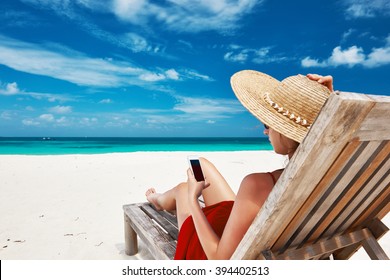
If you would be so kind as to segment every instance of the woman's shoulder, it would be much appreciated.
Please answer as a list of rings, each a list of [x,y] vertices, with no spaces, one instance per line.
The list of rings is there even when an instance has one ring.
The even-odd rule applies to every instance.
[[[242,182],[242,186],[245,185],[249,185],[259,187],[268,187],[272,188],[276,183],[281,175],[283,171],[283,169],[278,169],[280,170],[275,170],[271,172],[265,172],[253,173],[248,175],[244,178]]]
[[[257,180],[268,178],[270,178],[275,182],[278,180],[284,170],[285,169],[279,169],[269,172],[263,172],[253,173],[246,176],[245,178],[249,178]]]
[[[273,187],[277,180],[280,176],[281,172],[279,171],[274,171],[272,172],[265,172],[253,173],[246,176],[243,180],[241,186],[245,186],[264,187]]]
[[[282,173],[283,173],[284,169],[277,169],[279,170],[275,170],[271,172],[268,172],[268,173],[272,178],[275,185]]]
[[[259,207],[261,206],[272,190],[274,188],[276,180],[278,179],[280,175],[276,173],[273,176],[273,172],[264,172],[260,173],[253,173],[246,176],[243,180],[241,184],[236,198],[236,202],[242,199],[246,201],[250,201]],[[275,178],[271,177],[274,176]]]

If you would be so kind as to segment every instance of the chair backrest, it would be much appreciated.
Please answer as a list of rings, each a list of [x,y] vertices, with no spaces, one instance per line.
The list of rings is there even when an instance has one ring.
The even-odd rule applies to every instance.
[[[352,229],[361,227],[376,218],[382,219],[390,210],[390,96],[376,96],[345,92],[338,92],[329,98],[306,137],[301,144],[264,204],[247,233],[232,257],[234,259],[259,259],[264,249],[282,253],[289,248],[315,242],[322,238],[339,235]]]

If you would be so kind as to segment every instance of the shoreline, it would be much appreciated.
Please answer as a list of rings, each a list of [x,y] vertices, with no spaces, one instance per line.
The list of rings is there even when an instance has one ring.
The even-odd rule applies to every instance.
[[[272,150],[269,140],[264,137],[254,137],[250,138],[246,137],[237,138],[229,137],[202,137],[204,138],[184,137],[180,138],[174,137],[156,137],[152,138],[148,137],[98,137],[90,138],[76,137],[56,138],[52,140],[42,140],[39,138],[33,138],[0,138],[0,155],[56,155],[79,154],[105,154],[118,153],[141,152],[176,152],[180,151],[185,152],[189,151],[208,152],[221,151],[219,152]]]
[[[157,154],[164,153],[168,154],[175,153],[182,153],[186,155],[201,154],[227,153],[244,153],[269,152],[273,152],[273,150],[234,150],[230,151],[228,150],[214,151],[198,150],[200,151],[194,150],[188,150],[156,151],[150,150],[152,151],[138,151],[116,152],[92,153],[80,153],[58,154],[1,154],[0,152],[0,157],[9,157],[28,156],[35,157],[33,156],[39,157],[48,156],[46,157],[55,156],[93,156],[116,155],[127,155],[125,154],[131,155],[139,153],[152,154]]]
[[[0,212],[2,222],[0,226],[0,259],[5,260],[127,260],[150,259],[151,257],[140,241],[140,253],[135,256],[128,256],[124,254],[123,204],[146,201],[144,194],[148,187],[155,187],[160,193],[179,183],[186,180],[187,156],[195,154],[205,157],[212,161],[224,176],[235,192],[245,175],[255,172],[266,172],[281,168],[286,164],[286,159],[270,151],[201,152],[193,151],[179,152],[142,152],[94,154],[48,155],[0,155]],[[390,253],[390,237],[388,233],[379,243],[386,245],[385,252]],[[364,251],[362,255],[355,254],[357,259],[366,259]],[[383,221],[389,226],[389,214]]]

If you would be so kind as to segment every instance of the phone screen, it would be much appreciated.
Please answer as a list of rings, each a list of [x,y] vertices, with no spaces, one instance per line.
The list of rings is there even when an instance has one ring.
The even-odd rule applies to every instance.
[[[203,181],[205,180],[203,174],[200,164],[200,161],[197,159],[191,159],[190,161],[192,169],[192,170],[194,174],[195,179],[199,182],[199,181]]]

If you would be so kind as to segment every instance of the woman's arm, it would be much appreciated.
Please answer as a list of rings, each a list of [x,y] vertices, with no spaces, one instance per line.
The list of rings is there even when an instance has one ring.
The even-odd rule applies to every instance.
[[[190,210],[199,239],[204,251],[209,259],[229,259],[232,255],[253,221],[273,186],[273,182],[269,174],[261,173],[248,175],[242,182],[232,210],[221,239],[217,236],[205,216],[199,205],[197,200],[204,186],[204,182],[196,182],[192,174],[191,170],[188,170],[188,176],[189,196]]]
[[[188,181],[188,195],[190,210],[194,223],[197,234],[208,259],[216,259],[215,253],[217,249],[219,242],[219,238],[214,231],[209,223],[202,210],[198,202],[198,199],[201,194],[203,190],[209,186],[206,182],[197,182],[195,179],[191,169],[187,169]]]

